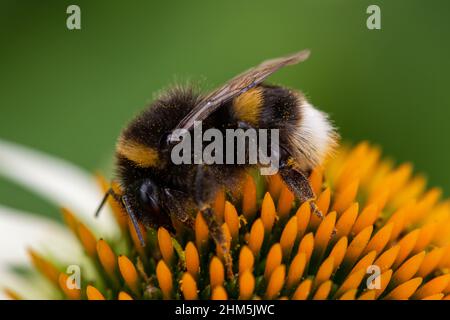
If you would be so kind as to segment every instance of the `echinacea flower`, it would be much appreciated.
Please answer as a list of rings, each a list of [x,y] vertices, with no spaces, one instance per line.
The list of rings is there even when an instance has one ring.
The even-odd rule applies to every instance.
[[[299,203],[277,175],[265,181],[259,177],[247,176],[240,197],[229,197],[223,192],[218,194],[214,207],[227,239],[227,246],[232,253],[234,278],[229,277],[225,271],[221,248],[217,248],[210,238],[208,229],[201,215],[197,215],[194,230],[188,230],[176,225],[177,233],[173,235],[163,228],[156,230],[140,227],[147,246],[142,247],[129,219],[118,203],[110,198],[109,203],[118,228],[110,234],[97,227],[103,221],[94,221],[91,216],[77,214],[84,204],[69,202],[61,204],[72,209],[62,209],[67,228],[56,225],[45,234],[53,239],[44,251],[28,249],[35,273],[40,273],[39,285],[46,284],[45,290],[52,293],[52,297],[72,299],[188,299],[316,299],[359,299],[363,300],[386,299],[450,299],[450,202],[440,200],[440,189],[426,189],[426,181],[422,176],[413,174],[411,163],[396,166],[389,160],[382,158],[379,148],[363,142],[354,147],[341,147],[336,156],[312,171],[309,180],[317,197],[316,204],[324,215],[323,220],[312,214],[308,203]],[[33,187],[39,192],[47,178],[44,164],[40,176],[33,180],[8,171],[13,178]],[[62,242],[59,237],[68,238],[69,232],[74,236],[69,239],[74,248],[82,249],[64,260],[56,251]],[[27,298],[14,283],[10,283],[4,290],[12,298]],[[73,279],[76,269],[69,271],[68,266],[79,266],[81,284],[77,288]],[[40,235],[27,234],[33,248],[43,239]],[[6,168],[3,151],[0,155],[0,172]],[[33,166],[35,153],[22,160]],[[111,186],[103,179],[99,177],[100,185],[105,189]],[[20,149],[13,148],[9,152],[20,158]],[[59,204],[68,198],[54,196]],[[61,177],[54,181],[72,182]],[[17,162],[10,162],[9,167],[17,166]],[[120,193],[118,186],[113,183],[112,187]],[[96,207],[89,202],[90,212]],[[97,189],[93,196],[100,198]],[[2,226],[6,217],[1,214]],[[5,267],[0,260],[0,270]]]

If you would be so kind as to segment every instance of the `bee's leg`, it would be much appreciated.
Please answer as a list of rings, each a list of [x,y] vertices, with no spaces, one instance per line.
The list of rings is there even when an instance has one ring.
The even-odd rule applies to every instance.
[[[288,187],[301,202],[309,201],[311,208],[312,212],[320,218],[324,217],[322,213],[317,206],[314,201],[316,197],[305,174],[289,165],[282,164],[279,170],[280,175],[282,179]]]
[[[227,274],[230,279],[234,277],[232,269],[232,259],[231,254],[226,244],[226,239],[220,224],[217,220],[214,210],[211,206],[214,200],[216,193],[219,188],[219,185],[216,180],[208,171],[206,167],[202,165],[198,165],[196,175],[195,177],[194,196],[196,204],[208,227],[210,234],[217,246],[220,246],[224,257]]]
[[[173,189],[164,188],[164,193],[166,197],[166,203],[169,208],[170,213],[179,221],[183,223],[187,227],[190,229],[194,229],[194,220],[185,209],[181,204],[180,199],[186,198],[186,194],[177,190],[171,190]]]
[[[288,187],[295,195],[302,202],[309,201],[311,208],[313,213],[317,215],[318,217],[323,218],[323,215],[316,205],[312,200],[316,198],[307,178],[304,173],[293,168],[289,163],[290,156],[288,150],[284,148],[280,145],[281,151],[280,149],[281,157],[288,160],[281,161],[281,164],[279,169],[281,177]],[[238,121],[238,128],[244,129],[253,129],[255,128],[245,121]]]

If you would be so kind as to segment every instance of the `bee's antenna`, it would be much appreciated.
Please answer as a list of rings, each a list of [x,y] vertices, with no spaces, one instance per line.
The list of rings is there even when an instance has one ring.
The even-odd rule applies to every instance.
[[[95,217],[98,217],[101,210],[105,204],[108,198],[112,193],[113,191],[111,187],[109,190],[107,190],[102,200],[95,213]]]
[[[137,234],[142,247],[146,246],[145,245],[145,242],[142,234],[140,230],[139,224],[135,215],[132,210],[130,205],[128,201],[128,199],[125,195],[121,197],[124,204],[125,208],[127,212],[130,217],[134,227]]]

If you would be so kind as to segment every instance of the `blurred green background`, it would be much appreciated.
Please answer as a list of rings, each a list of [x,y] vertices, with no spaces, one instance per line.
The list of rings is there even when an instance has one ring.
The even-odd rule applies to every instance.
[[[381,145],[386,153],[399,161],[412,160],[416,170],[427,175],[431,185],[443,186],[446,196],[450,195],[450,161],[449,134],[450,98],[449,92],[450,62],[450,2],[446,0],[424,1],[401,0],[393,1],[336,0],[248,1],[44,1],[1,0],[0,8],[0,137],[60,156],[91,171],[101,170],[110,175],[115,140],[123,125],[152,99],[155,93],[177,80],[200,80],[210,89],[260,61],[305,48],[312,49],[312,57],[305,64],[283,70],[272,77],[271,81],[302,89],[316,106],[330,113],[345,140],[357,142],[365,138]],[[58,209],[4,179],[0,179],[0,203],[56,217]],[[81,7],[82,30],[69,31],[66,27],[66,7],[74,3]],[[381,6],[382,30],[367,30],[366,25],[366,9],[371,3]]]

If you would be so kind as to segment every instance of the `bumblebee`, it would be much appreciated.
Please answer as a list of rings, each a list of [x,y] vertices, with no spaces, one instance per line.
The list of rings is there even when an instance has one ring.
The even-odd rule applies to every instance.
[[[99,210],[110,195],[121,203],[133,222],[141,242],[144,243],[138,224],[154,228],[163,227],[174,233],[174,222],[178,221],[192,229],[194,225],[195,213],[200,212],[207,224],[212,238],[223,251],[229,277],[232,276],[231,257],[227,249],[224,235],[213,209],[212,204],[218,191],[222,188],[233,191],[237,188],[248,170],[259,164],[241,164],[237,165],[221,164],[174,164],[171,160],[171,152],[176,144],[173,133],[177,130],[193,131],[195,121],[202,121],[203,128],[215,128],[222,131],[231,128],[279,129],[280,162],[279,169],[280,176],[300,202],[310,201],[314,213],[321,217],[322,215],[314,203],[315,196],[308,182],[308,176],[313,167],[319,164],[333,150],[338,136],[327,115],[312,106],[301,92],[283,87],[262,83],[266,78],[282,67],[296,64],[307,59],[310,51],[305,50],[285,57],[269,60],[237,76],[222,86],[206,95],[198,93],[190,87],[174,87],[163,94],[125,127],[117,141],[116,152],[116,167],[117,179],[123,191],[121,195],[115,194],[112,189],[106,193]]]

